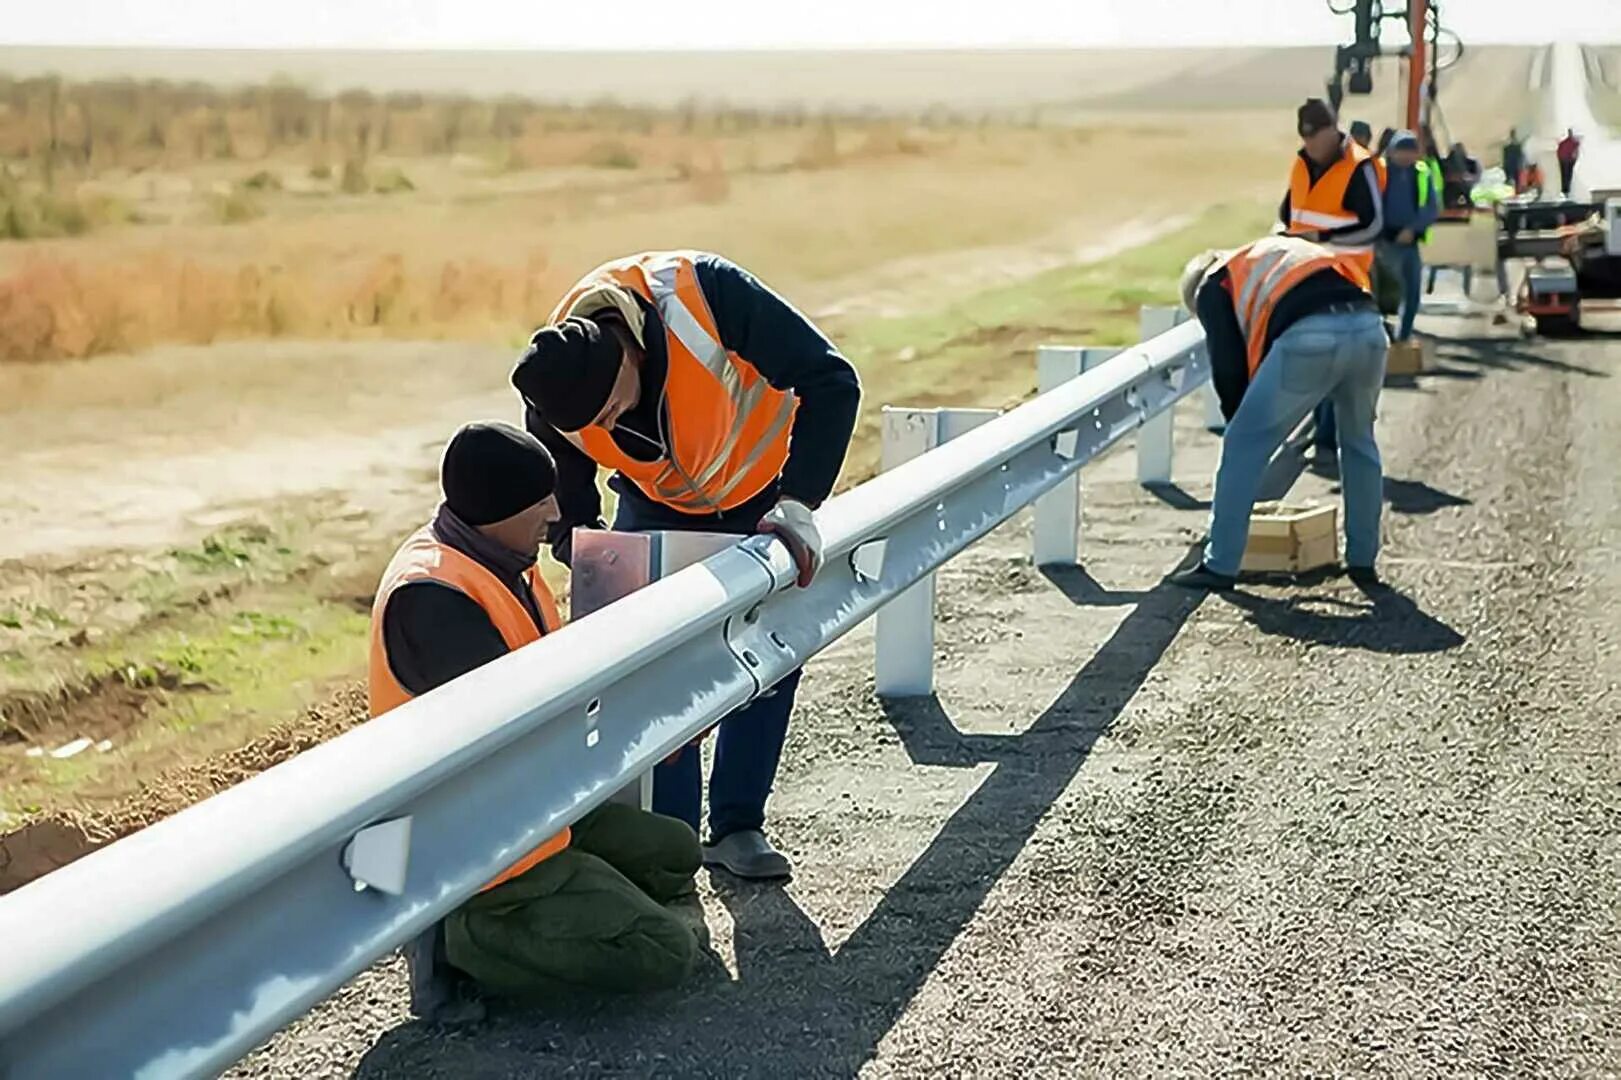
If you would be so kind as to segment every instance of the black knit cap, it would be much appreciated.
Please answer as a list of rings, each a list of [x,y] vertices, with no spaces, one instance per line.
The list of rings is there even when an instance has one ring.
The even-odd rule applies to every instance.
[[[1303,136],[1309,136],[1325,128],[1335,126],[1337,122],[1336,112],[1325,100],[1317,98],[1309,98],[1297,109],[1297,132]]]
[[[560,432],[575,432],[589,425],[601,411],[612,390],[624,353],[618,337],[590,318],[570,317],[563,322],[537,330],[513,371],[511,381],[523,397],[545,420]]]
[[[441,464],[441,482],[447,506],[467,524],[476,526],[497,523],[537,504],[553,494],[556,485],[555,468],[551,454],[534,436],[509,424],[496,421],[467,423],[448,442]]]

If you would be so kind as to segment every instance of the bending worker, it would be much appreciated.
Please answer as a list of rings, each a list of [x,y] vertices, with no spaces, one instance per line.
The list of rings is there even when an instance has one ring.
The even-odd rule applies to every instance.
[[[492,993],[525,996],[572,989],[635,990],[671,987],[688,974],[707,939],[694,879],[701,859],[696,834],[682,822],[619,804],[606,804],[511,865],[452,915],[406,947],[413,1013],[444,1021],[475,1019],[483,1010],[463,978]],[[557,516],[553,460],[536,438],[508,424],[475,422],[460,429],[446,447],[441,470],[444,501],[431,522],[405,540],[385,571],[371,612],[370,711],[375,717],[561,627],[555,602],[535,566],[539,545]]]
[[[1265,465],[1297,424],[1322,401],[1331,402],[1340,419],[1341,469],[1345,508],[1345,561],[1350,577],[1362,584],[1375,582],[1382,494],[1381,461],[1374,433],[1375,412],[1383,380],[1388,342],[1363,266],[1335,249],[1295,237],[1271,236],[1229,253],[1207,252],[1190,261],[1182,277],[1182,299],[1205,328],[1214,384],[1227,422],[1213,499],[1208,541],[1200,565],[1171,577],[1175,584],[1208,590],[1233,587],[1247,542],[1249,521]]]
[[[1339,130],[1335,112],[1326,101],[1310,98],[1297,110],[1297,131],[1303,145],[1293,164],[1288,188],[1280,207],[1280,221],[1286,233],[1327,244],[1349,257],[1372,277],[1375,247],[1383,231],[1382,177],[1379,163],[1369,151]],[[1334,415],[1330,404],[1316,410],[1315,446],[1320,459],[1332,458],[1337,452]]]
[[[550,531],[553,553],[568,563],[573,528],[602,525],[597,468],[610,469],[618,503],[614,526],[618,530],[681,530],[744,534],[775,532],[793,552],[804,587],[820,565],[821,542],[810,513],[833,489],[852,434],[861,389],[854,369],[812,323],[749,273],[717,255],[694,252],[647,252],[599,266],[569,290],[519,361],[511,378],[526,404],[525,424],[557,458],[559,518]],[[709,788],[709,833],[703,861],[747,878],[780,878],[791,874],[790,860],[773,848],[763,831],[765,807],[774,780],[799,679],[797,671],[721,723]],[[702,786],[699,748],[686,747],[654,770],[654,809],[699,827]]]

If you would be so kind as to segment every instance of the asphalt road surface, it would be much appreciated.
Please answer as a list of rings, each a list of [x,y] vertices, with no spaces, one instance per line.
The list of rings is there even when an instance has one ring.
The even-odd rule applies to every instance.
[[[1621,344],[1594,337],[1552,343],[1486,338],[1483,327],[1456,321],[1437,372],[1386,393],[1380,425],[1388,472],[1384,589],[1367,594],[1342,578],[1254,585],[1207,599],[1160,584],[1201,531],[1218,444],[1183,407],[1175,489],[1149,494],[1133,484],[1131,456],[1117,453],[1086,472],[1083,569],[1046,576],[1030,568],[1027,522],[1017,520],[942,573],[939,697],[886,707],[871,694],[870,637],[855,634],[811,666],[773,810],[773,827],[800,867],[786,889],[703,881],[719,960],[686,990],[655,997],[502,1010],[471,1031],[448,1031],[407,1018],[399,963],[380,964],[239,1066],[232,1076],[411,1078],[595,1076],[804,1077],[1312,1074],[1597,1076],[1621,1072],[1621,382]],[[1294,494],[1328,497],[1333,480],[1308,472]]]

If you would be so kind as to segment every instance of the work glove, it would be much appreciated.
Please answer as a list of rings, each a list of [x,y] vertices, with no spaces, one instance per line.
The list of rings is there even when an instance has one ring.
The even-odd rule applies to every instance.
[[[809,506],[795,499],[784,497],[761,519],[757,527],[757,533],[776,535],[787,545],[798,569],[797,584],[800,588],[809,587],[821,566],[823,558],[823,542]]]

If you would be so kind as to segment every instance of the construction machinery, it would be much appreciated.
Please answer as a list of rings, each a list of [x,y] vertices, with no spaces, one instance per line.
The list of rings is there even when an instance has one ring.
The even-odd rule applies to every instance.
[[[1516,308],[1539,334],[1556,335],[1578,330],[1583,309],[1612,308],[1621,300],[1621,189],[1593,191],[1588,201],[1541,201],[1540,196],[1521,196],[1499,205],[1497,250],[1501,280],[1506,280],[1505,266],[1516,259],[1527,261],[1516,296]]]
[[[1354,41],[1336,48],[1334,71],[1327,84],[1328,101],[1338,111],[1346,94],[1369,95],[1374,91],[1373,61],[1391,55],[1405,60],[1402,126],[1422,136],[1428,152],[1440,158],[1440,148],[1432,133],[1436,122],[1446,129],[1437,94],[1441,73],[1456,64],[1463,54],[1463,43],[1441,23],[1439,0],[1410,0],[1404,5],[1386,5],[1385,0],[1326,0],[1331,12],[1354,17]],[[1453,165],[1451,156],[1442,161],[1443,182],[1441,221],[1467,222],[1475,208],[1470,194],[1477,177]],[[1408,43],[1388,49],[1380,42],[1384,23],[1394,20],[1406,24]]]

